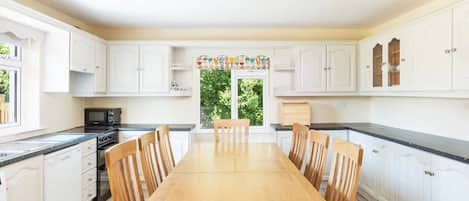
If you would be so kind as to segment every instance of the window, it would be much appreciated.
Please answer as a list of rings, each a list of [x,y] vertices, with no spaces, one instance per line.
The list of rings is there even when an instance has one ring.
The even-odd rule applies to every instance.
[[[265,126],[265,93],[266,89],[265,82],[265,71],[248,71],[226,70],[200,70],[200,128],[207,129],[213,128],[213,119],[250,119],[250,124],[254,127],[261,127]]]
[[[19,87],[18,88],[21,60],[21,50],[19,46],[14,45],[0,42],[0,126],[9,125],[18,123],[19,95],[18,97]]]

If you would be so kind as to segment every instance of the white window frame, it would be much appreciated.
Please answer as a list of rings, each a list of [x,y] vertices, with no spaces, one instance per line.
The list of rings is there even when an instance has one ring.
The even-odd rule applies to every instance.
[[[270,131],[268,126],[269,120],[268,112],[269,104],[268,105],[269,96],[268,92],[269,86],[268,76],[269,74],[268,70],[237,70],[231,69],[231,86],[232,94],[231,92],[232,97],[231,106],[231,118],[237,118],[237,111],[233,112],[234,108],[236,108],[237,103],[237,79],[233,78],[258,78],[264,80],[263,85],[263,111],[264,115],[263,120],[263,126],[250,126],[250,133],[264,133]],[[200,74],[201,70],[198,70],[198,86],[196,87],[199,93],[197,98],[198,102],[197,107],[198,107],[197,118],[197,126],[196,126],[198,133],[213,133],[214,131],[213,129],[201,128],[201,120],[200,115],[201,111],[200,102]],[[234,89],[236,92],[236,97],[233,93]],[[232,104],[236,104],[235,106]]]
[[[0,70],[6,69],[4,70],[12,71],[10,70],[16,71],[16,90],[14,90],[12,95],[12,91],[10,88],[10,98],[15,96],[15,101],[16,121],[13,123],[0,124],[0,129],[6,128],[19,127],[21,126],[21,85],[22,81],[21,76],[22,55],[22,51],[21,46],[18,50],[18,55],[16,56],[2,57],[0,55]],[[9,46],[12,47],[16,45],[14,45]]]

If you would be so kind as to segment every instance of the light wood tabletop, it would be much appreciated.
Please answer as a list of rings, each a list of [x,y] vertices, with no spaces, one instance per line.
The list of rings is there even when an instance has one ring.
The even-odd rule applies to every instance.
[[[206,143],[192,145],[191,149],[164,181],[162,185],[150,196],[149,201],[323,201],[324,199],[320,194],[307,180],[295,166],[281,151],[276,144],[223,144]]]

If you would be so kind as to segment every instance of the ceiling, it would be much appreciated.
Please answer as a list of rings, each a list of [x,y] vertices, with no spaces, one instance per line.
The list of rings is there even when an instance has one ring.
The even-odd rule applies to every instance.
[[[57,9],[73,17],[94,25],[106,27],[214,27],[218,26],[225,27],[256,27],[260,26],[267,27],[319,27],[342,28],[368,28],[379,24],[431,1],[432,0],[163,0],[132,0],[128,1],[120,0],[37,0],[44,4]]]

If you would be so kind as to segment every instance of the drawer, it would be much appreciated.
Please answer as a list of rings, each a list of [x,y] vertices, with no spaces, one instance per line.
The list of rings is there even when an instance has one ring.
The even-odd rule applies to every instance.
[[[81,178],[82,184],[83,189],[89,186],[94,183],[96,183],[97,179],[97,169],[95,168],[93,168],[82,174],[82,180]]]
[[[90,185],[83,189],[82,194],[82,201],[89,201],[96,197],[96,191],[97,193],[96,185],[97,187],[96,183],[94,183]]]
[[[90,140],[89,140],[85,142],[81,143],[82,156],[84,157],[92,153],[97,151],[97,142],[95,138]]]
[[[95,153],[91,153],[91,154],[83,158],[82,159],[82,172],[85,172],[92,168],[96,168],[97,158],[96,151]]]

